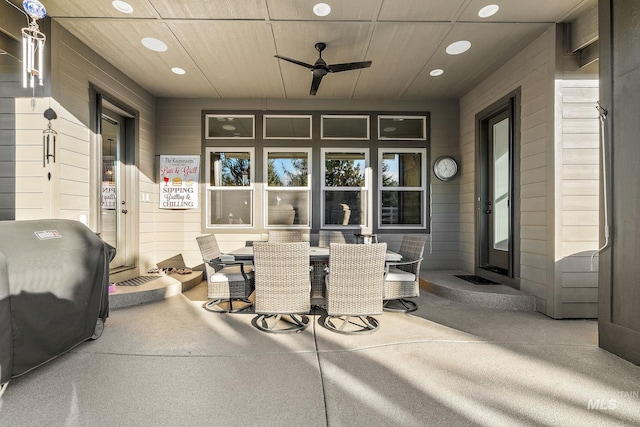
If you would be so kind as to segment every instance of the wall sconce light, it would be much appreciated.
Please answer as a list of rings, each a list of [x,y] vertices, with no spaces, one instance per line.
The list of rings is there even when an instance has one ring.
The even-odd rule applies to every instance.
[[[43,66],[43,54],[46,37],[44,33],[40,32],[37,20],[42,19],[46,16],[46,8],[37,0],[24,0],[22,4],[25,11],[28,17],[28,27],[22,28],[22,57],[23,65],[22,69],[23,79],[23,88],[34,88],[36,75],[37,76],[39,85],[42,86],[44,77]]]
[[[47,129],[43,130],[43,167],[50,163],[51,158],[55,164],[55,160],[56,142],[57,132],[52,129],[52,120],[56,119],[57,115],[53,109],[49,108],[44,112],[44,116],[48,121]],[[51,174],[49,171],[48,175],[49,181],[51,178]]]

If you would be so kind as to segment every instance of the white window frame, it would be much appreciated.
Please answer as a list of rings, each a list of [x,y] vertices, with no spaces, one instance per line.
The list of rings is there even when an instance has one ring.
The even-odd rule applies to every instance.
[[[312,129],[313,123],[312,115],[308,114],[302,114],[298,115],[292,114],[287,115],[269,114],[265,114],[263,117],[263,139],[266,140],[312,140]],[[307,118],[309,121],[309,130],[308,137],[293,137],[271,136],[267,136],[267,122],[269,118],[273,119],[296,118]]]
[[[427,208],[429,205],[427,190],[428,186],[427,179],[428,164],[427,149],[423,147],[419,148],[393,147],[382,147],[378,149],[378,178],[377,182],[378,190],[378,202],[377,221],[378,229],[416,229],[427,230]],[[382,170],[383,160],[383,156],[387,153],[420,153],[422,157],[421,166],[421,187],[383,187],[383,174]],[[385,191],[419,191],[422,193],[421,220],[422,224],[382,224],[382,202],[383,198],[381,194]]]
[[[212,140],[217,140],[222,139],[226,140],[233,139],[255,139],[255,128],[256,124],[255,115],[250,114],[246,115],[222,114],[205,114],[205,139]],[[209,136],[209,126],[210,120],[216,118],[223,118],[227,119],[232,118],[252,118],[252,136],[232,136],[234,135],[215,137]]]
[[[233,228],[254,228],[255,218],[255,147],[234,147],[230,146],[220,147],[205,147],[205,176],[204,180],[206,205],[205,219],[206,229]],[[250,185],[246,186],[214,186],[210,185],[211,167],[212,166],[210,161],[211,153],[215,152],[247,152],[250,156],[250,172],[249,177],[250,181]],[[251,221],[247,224],[216,224],[211,222],[212,206],[211,191],[250,191],[251,207]]]
[[[336,147],[323,147],[321,150],[321,183],[320,202],[321,218],[320,229],[355,229],[362,230],[363,233],[371,233],[372,216],[372,199],[371,191],[372,173],[370,163],[370,148]],[[365,223],[358,225],[325,224],[325,191],[357,191],[358,187],[335,187],[326,185],[326,174],[325,161],[327,153],[364,153],[365,166],[364,187],[359,187],[361,194],[361,206],[365,211],[363,216]]]
[[[423,141],[427,139],[427,116],[421,115],[412,116],[406,115],[378,115],[378,140],[393,140],[410,141],[414,140]],[[382,129],[380,123],[382,119],[415,120],[422,119],[422,137],[418,138],[394,137],[383,136],[381,133]]]
[[[288,228],[295,229],[302,228],[306,229],[311,227],[312,219],[312,213],[311,209],[312,199],[312,147],[299,148],[293,147],[265,147],[263,150],[263,176],[264,188],[263,201],[264,199],[263,207],[264,229],[276,229]],[[268,171],[269,153],[294,153],[299,152],[307,153],[308,168],[307,183],[306,187],[269,187],[268,182]],[[268,191],[281,191],[283,192],[290,191],[300,192],[304,191],[308,193],[307,202],[307,209],[308,215],[307,220],[307,224],[279,225],[268,225]]]
[[[349,115],[331,114],[328,115],[321,115],[320,121],[321,131],[321,139],[326,140],[370,140],[370,115]],[[324,118],[329,119],[333,119],[337,118],[344,119],[366,119],[366,123],[367,133],[366,137],[324,137]]]

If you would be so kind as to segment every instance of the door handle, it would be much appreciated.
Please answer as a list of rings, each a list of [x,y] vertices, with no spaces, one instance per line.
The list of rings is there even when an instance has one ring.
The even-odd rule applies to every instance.
[[[492,210],[490,209],[488,209],[486,210],[485,211],[486,214],[491,214],[492,212]]]
[[[124,214],[127,214],[128,212],[128,210],[127,209],[123,209],[120,211]]]
[[[124,214],[127,214],[128,212],[128,211],[125,206],[126,206],[126,201],[122,201],[121,204],[123,205],[123,209],[120,211]]]

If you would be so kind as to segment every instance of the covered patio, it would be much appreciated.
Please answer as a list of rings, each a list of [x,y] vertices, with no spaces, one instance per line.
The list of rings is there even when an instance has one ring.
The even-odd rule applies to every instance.
[[[207,290],[204,283],[182,293],[148,304],[112,309],[104,334],[96,341],[84,343],[50,363],[10,382],[9,391],[0,402],[0,426],[64,425],[69,426],[246,425],[373,426],[552,425],[615,426],[640,424],[640,368],[598,347],[596,320],[553,320],[537,312],[495,309],[460,303],[424,291],[418,299],[419,309],[411,315],[385,312],[379,319],[382,325],[377,333],[361,337],[337,335],[321,327],[322,310],[312,315],[312,325],[301,334],[283,335],[264,334],[251,325],[253,313],[219,315],[203,310]]]

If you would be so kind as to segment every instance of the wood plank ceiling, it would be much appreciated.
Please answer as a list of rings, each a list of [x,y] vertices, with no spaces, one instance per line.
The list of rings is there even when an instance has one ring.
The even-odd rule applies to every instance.
[[[312,74],[300,66],[273,58],[277,54],[313,64],[319,55],[314,46],[318,41],[328,44],[322,56],[329,64],[369,60],[373,61],[371,68],[326,75],[315,97],[334,99],[427,99],[459,98],[556,22],[566,22],[597,4],[595,0],[324,0],[333,9],[327,17],[314,16],[312,9],[317,0],[128,0],[134,11],[128,14],[117,11],[109,0],[42,0],[50,17],[156,97],[247,98],[308,98]],[[446,46],[458,40],[470,40],[472,48],[464,54],[452,56],[445,53]],[[141,43],[143,36],[161,39],[169,47],[164,53],[147,50]],[[478,11],[490,2],[501,6],[497,14],[488,18],[479,18]],[[436,67],[445,71],[441,76],[433,77],[429,73]],[[186,74],[177,76],[171,70],[174,66],[184,69]]]

